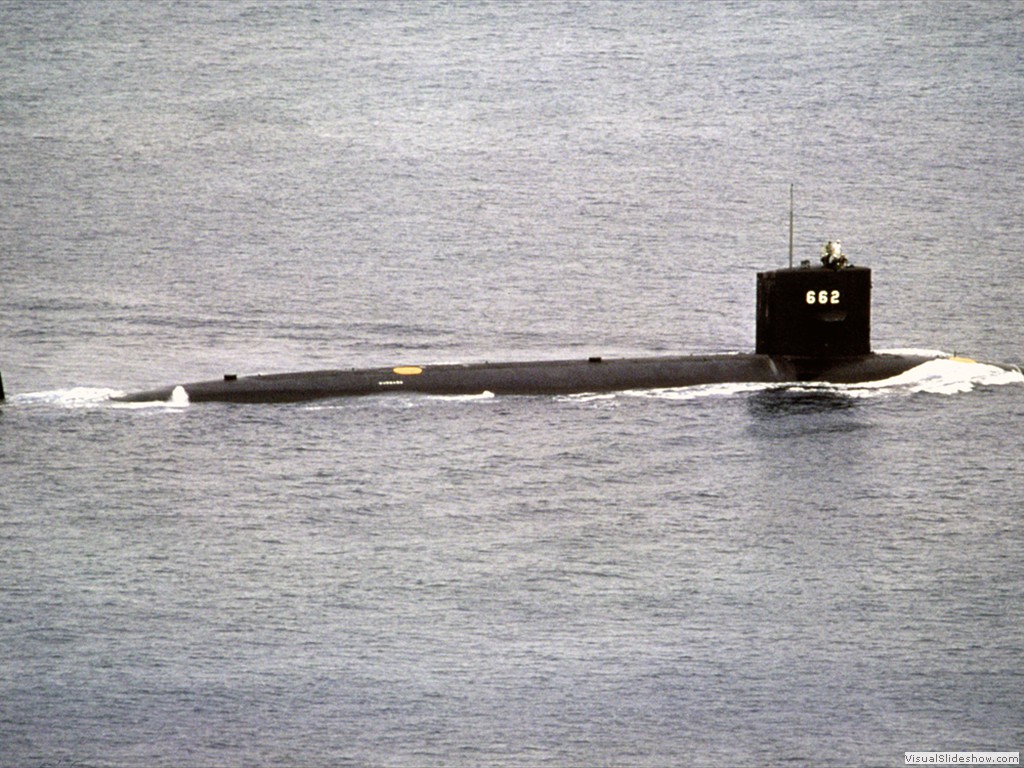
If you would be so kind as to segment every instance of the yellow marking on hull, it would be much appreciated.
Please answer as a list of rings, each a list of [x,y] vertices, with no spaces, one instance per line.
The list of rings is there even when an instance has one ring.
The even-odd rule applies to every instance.
[[[393,374],[408,376],[421,374],[424,370],[420,367],[414,366],[401,366],[393,368]]]
[[[965,363],[976,363],[977,361],[973,359],[965,357],[959,356],[953,356],[949,358],[951,361]]]

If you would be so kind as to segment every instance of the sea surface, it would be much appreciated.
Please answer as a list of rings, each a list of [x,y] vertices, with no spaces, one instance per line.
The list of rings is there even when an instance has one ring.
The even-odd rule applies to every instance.
[[[0,368],[8,398],[0,410],[0,766],[897,766],[907,750],[1020,750],[1024,745],[1024,376],[958,359],[1024,363],[1024,6],[1019,2],[228,2],[0,0]],[[935,350],[936,360],[897,379],[863,387],[730,385],[597,396],[453,398],[399,395],[267,406],[110,403],[117,393],[238,373],[435,363],[752,350],[756,272],[788,264],[790,183],[795,197],[794,259],[816,261],[825,240],[840,238],[851,262],[874,269],[874,348]]]

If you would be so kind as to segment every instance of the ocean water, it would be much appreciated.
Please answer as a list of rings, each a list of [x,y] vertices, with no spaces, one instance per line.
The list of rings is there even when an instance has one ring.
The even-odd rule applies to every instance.
[[[1019,750],[1024,743],[1023,378],[982,362],[1022,363],[1019,249],[1024,233],[1024,11],[1019,3],[438,3],[46,2],[0,2],[0,368],[8,395],[0,415],[0,766],[902,765],[904,750]],[[787,263],[789,184],[796,185],[795,259],[817,259],[822,242],[839,237],[852,262],[874,268],[874,347],[924,349],[983,361],[936,360],[897,379],[870,386],[723,386],[566,397],[380,397],[273,406],[111,404],[110,394],[238,371],[747,350],[754,345],[754,273]]]

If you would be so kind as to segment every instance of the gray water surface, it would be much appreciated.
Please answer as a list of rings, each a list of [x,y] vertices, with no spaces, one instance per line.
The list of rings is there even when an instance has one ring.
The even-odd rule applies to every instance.
[[[1019,244],[1024,240],[1024,31],[1020,3],[332,3],[6,2],[0,4],[0,365],[9,398],[0,413],[0,764],[5,766],[902,765],[904,750],[1017,750],[1023,745],[1022,382],[947,361],[881,388],[725,387],[593,397],[428,398],[408,395],[280,406],[113,407],[110,393],[236,373],[373,365],[751,350],[755,272],[787,263],[789,183],[796,184],[796,258],[817,260],[822,242],[839,237],[852,262],[873,268],[875,348],[920,348],[1021,363]]]

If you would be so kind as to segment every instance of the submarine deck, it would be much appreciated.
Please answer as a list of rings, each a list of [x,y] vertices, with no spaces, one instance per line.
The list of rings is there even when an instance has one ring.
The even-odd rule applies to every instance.
[[[293,402],[338,397],[371,395],[392,392],[411,392],[440,395],[474,395],[489,392],[498,395],[544,395],[683,387],[707,384],[734,383],[820,381],[839,384],[873,381],[890,378],[930,359],[925,357],[876,353],[840,358],[810,358],[761,354],[737,353],[670,357],[609,359],[598,357],[572,360],[424,365],[405,365],[389,368],[323,370],[292,373],[237,375],[229,374],[218,380],[181,384],[191,402],[214,401],[245,403]],[[178,384],[113,398],[121,402],[168,401]]]

